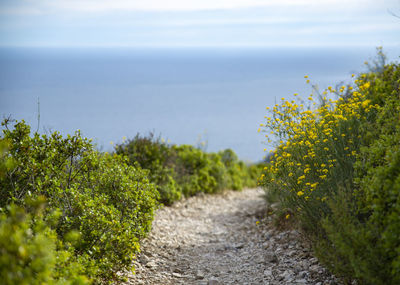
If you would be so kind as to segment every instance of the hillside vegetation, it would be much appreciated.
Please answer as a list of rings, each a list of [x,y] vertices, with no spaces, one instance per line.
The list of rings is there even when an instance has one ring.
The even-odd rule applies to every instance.
[[[279,211],[283,219],[296,221],[311,241],[318,258],[337,275],[343,277],[345,281],[358,280],[359,284],[400,284],[400,69],[398,63],[376,64],[369,71],[358,76],[352,85],[340,86],[336,90],[330,86],[320,97],[318,103],[311,94],[307,103],[297,99],[289,100],[282,98],[281,103],[274,106],[262,127],[267,137],[278,138],[278,144],[271,155],[259,182],[265,188],[269,199],[273,201],[279,201]],[[380,50],[380,63],[385,58]]]
[[[255,187],[262,168],[262,164],[247,165],[238,159],[237,155],[232,150],[227,149],[218,153],[208,153],[200,149],[190,145],[170,145],[152,134],[145,136],[138,135],[134,138],[116,146],[116,153],[126,156],[131,165],[137,163],[143,168],[150,170],[149,179],[155,184],[157,189],[160,194],[160,201],[165,204],[169,205],[183,196],[192,196],[200,192],[209,193],[215,193],[225,189],[240,190],[246,187]]]
[[[132,262],[140,250],[140,242],[150,230],[155,209],[162,203],[170,204],[184,196],[194,195],[200,192],[213,193],[229,188],[239,190],[246,186],[254,186],[260,172],[256,166],[248,167],[236,157],[233,151],[227,150],[217,154],[207,153],[191,146],[168,145],[153,137],[137,136],[126,143],[117,146],[115,153],[103,153],[96,150],[92,143],[78,132],[71,136],[63,137],[58,131],[48,135],[32,134],[30,128],[24,121],[15,122],[6,119],[3,123],[4,128],[0,143],[0,269],[2,284],[75,284],[108,283],[124,278],[119,273],[132,268]]]

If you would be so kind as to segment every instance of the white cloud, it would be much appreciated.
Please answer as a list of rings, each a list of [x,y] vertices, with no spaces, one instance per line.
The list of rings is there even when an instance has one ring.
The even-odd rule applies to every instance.
[[[39,5],[44,8],[67,10],[86,12],[132,11],[184,11],[207,10],[236,9],[240,8],[263,7],[270,7],[274,8],[285,7],[291,8],[296,7],[307,7],[312,10],[317,9],[328,11],[331,9],[344,9],[342,10],[376,6],[384,4],[383,2],[392,2],[397,0],[56,0],[39,0],[29,5]]]
[[[188,0],[71,0],[1,0],[9,4],[0,6],[0,14],[9,17],[0,17],[0,43],[44,43],[48,44],[93,45],[106,43],[110,45],[211,45],[255,45],[304,44],[317,44],[348,43],[351,36],[352,42],[361,43],[381,38],[398,44],[398,19],[388,14],[387,9],[400,10],[400,0],[240,0],[204,0],[200,1]],[[43,17],[38,17],[39,10]]]

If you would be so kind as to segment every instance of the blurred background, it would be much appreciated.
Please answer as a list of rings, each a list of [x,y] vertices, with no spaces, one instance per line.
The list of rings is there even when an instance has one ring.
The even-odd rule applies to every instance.
[[[308,75],[314,85],[321,89],[343,82],[351,82],[351,74],[365,71],[365,62],[374,58],[377,46],[382,46],[389,60],[398,60],[400,53],[400,0],[324,0],[180,0],[166,1],[158,0],[138,1],[116,0],[37,0],[1,0],[0,5],[0,116],[26,120],[34,129],[44,133],[57,130],[65,135],[80,129],[84,136],[92,138],[100,150],[110,150],[125,137],[132,138],[139,132],[143,134],[153,131],[172,143],[197,145],[203,143],[209,152],[232,147],[241,160],[257,162],[264,157],[263,135],[257,132],[259,124],[263,122],[267,107],[285,97],[298,93],[305,98],[312,92],[311,85],[305,83],[304,75]]]

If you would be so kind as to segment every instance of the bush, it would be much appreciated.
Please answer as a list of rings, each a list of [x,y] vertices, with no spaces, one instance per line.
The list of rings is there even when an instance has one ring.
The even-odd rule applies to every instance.
[[[47,203],[45,222],[51,212],[59,209],[61,216],[57,223],[52,226],[63,246],[72,232],[79,236],[79,242],[71,246],[77,259],[85,269],[85,273],[90,277],[96,279],[111,280],[117,278],[117,272],[131,267],[132,260],[139,251],[139,240],[144,237],[150,228],[157,197],[157,193],[153,184],[149,183],[145,172],[137,166],[128,166],[126,159],[115,154],[102,154],[96,151],[88,140],[81,137],[79,133],[64,138],[56,131],[49,136],[36,134],[31,137],[29,127],[22,121],[15,124],[11,131],[6,121],[3,139],[9,142],[9,151],[7,156],[12,158],[14,167],[11,171],[7,171],[5,177],[0,178],[0,185],[2,189],[0,204],[3,207],[13,202],[31,212],[30,206],[26,202],[28,198],[46,197]]]
[[[252,188],[259,186],[258,185],[258,181],[265,167],[264,163],[260,162],[256,163],[255,163],[247,165],[247,167],[245,164],[244,168],[247,169],[247,173],[245,181],[245,187]],[[242,164],[244,164],[243,161]]]
[[[310,96],[310,106],[282,99],[282,103],[275,106],[271,117],[267,119],[265,126],[268,131],[277,136],[280,141],[269,164],[260,181],[267,190],[268,195],[278,197],[281,203],[281,210],[292,213],[313,242],[317,255],[332,271],[348,280],[355,278],[363,284],[398,284],[400,280],[400,231],[400,142],[400,72],[398,64],[392,64],[362,75],[355,81],[355,86],[342,87],[337,91],[330,87],[323,95],[320,107],[313,108],[314,99]],[[328,92],[343,94],[338,100],[330,100],[325,97]]]
[[[380,72],[373,72],[364,75],[359,83],[363,84],[370,83],[368,98],[379,106],[376,116],[365,122],[361,127],[365,130],[365,134],[356,163],[354,164],[355,174],[353,189],[354,194],[346,199],[337,200],[332,206],[336,209],[332,217],[323,222],[328,233],[331,249],[340,252],[351,266],[354,276],[366,284],[400,284],[400,261],[399,257],[400,247],[400,129],[400,120],[395,118],[399,118],[400,114],[400,70],[398,65],[393,64],[384,67]],[[340,212],[348,217],[346,223],[338,218]],[[341,269],[334,269],[343,274]]]
[[[191,196],[200,192],[213,193],[226,189],[240,190],[244,187],[248,186],[252,187],[256,186],[257,176],[259,172],[259,167],[250,169],[243,162],[239,161],[235,153],[231,150],[226,150],[219,153],[207,153],[200,149],[189,145],[169,145],[162,141],[160,137],[156,137],[151,133],[148,137],[137,135],[133,139],[116,146],[115,150],[117,154],[124,155],[128,157],[130,164],[138,163],[141,167],[150,170],[149,178],[155,183],[160,194],[160,201],[168,205],[181,198],[182,195]]]
[[[246,181],[245,181],[248,175],[247,170],[243,162],[239,162],[237,155],[230,149],[220,152],[221,159],[225,166],[227,170],[228,174],[228,180],[227,182],[228,188],[235,190],[239,190],[243,188]]]
[[[28,284],[87,284],[92,283],[82,274],[84,270],[83,266],[76,262],[69,251],[57,249],[58,242],[56,233],[49,228],[43,218],[40,208],[40,205],[35,207],[36,211],[33,215],[27,213],[21,208],[13,204],[8,205],[5,210],[0,215],[0,273],[2,284]]]
[[[162,141],[160,137],[155,137],[154,133],[150,133],[149,136],[141,136],[138,134],[133,138],[122,144],[116,145],[115,150],[116,153],[127,157],[130,164],[133,165],[137,163],[144,169],[149,170],[149,180],[155,184],[160,195],[159,201],[169,206],[173,202],[181,198],[181,190],[174,180],[175,174],[173,167],[175,159],[175,155],[170,146]]]
[[[325,103],[313,111],[302,104],[297,104],[294,100],[290,102],[283,99],[282,105],[276,105],[273,109],[273,116],[267,120],[266,127],[279,137],[280,143],[275,151],[262,183],[271,192],[279,196],[284,208],[296,213],[301,220],[303,228],[310,233],[317,236],[321,234],[320,220],[330,212],[326,202],[341,189],[347,189],[353,180],[353,164],[360,146],[361,136],[360,123],[375,111],[375,106],[371,105],[365,94],[355,90],[352,97],[347,100],[341,99],[334,101],[324,99]],[[308,99],[313,102],[312,94]],[[336,92],[331,87],[331,93]]]

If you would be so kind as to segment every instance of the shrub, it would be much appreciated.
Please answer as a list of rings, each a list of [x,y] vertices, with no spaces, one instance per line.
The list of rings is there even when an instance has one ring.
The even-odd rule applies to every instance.
[[[57,249],[58,240],[55,232],[49,228],[44,220],[39,207],[35,207],[36,211],[34,214],[28,214],[21,208],[13,204],[9,204],[4,211],[0,213],[0,275],[2,280],[2,284],[30,284],[88,284],[91,282],[83,275],[84,267],[75,261],[71,253],[66,250]]]
[[[173,148],[177,155],[175,166],[176,172],[177,174],[176,179],[181,187],[185,196],[192,196],[199,192],[212,193],[218,191],[218,185],[215,176],[218,175],[218,167],[213,170],[212,166],[213,162],[208,156],[208,155],[199,149],[189,145],[183,145],[181,146],[174,146]]]
[[[341,199],[332,204],[334,208],[333,216],[324,222],[330,242],[331,250],[339,251],[351,266],[354,276],[366,284],[400,284],[400,265],[399,261],[400,241],[400,218],[399,214],[400,208],[400,119],[394,119],[400,117],[400,70],[398,65],[393,64],[384,67],[380,72],[373,72],[363,75],[360,84],[370,83],[368,98],[380,106],[376,115],[360,127],[366,132],[356,163],[354,164],[355,174],[353,189],[354,194],[346,199]],[[347,216],[347,221],[343,222],[338,217],[340,212]],[[342,268],[333,268],[343,274]]]
[[[242,189],[243,188],[246,181],[245,180],[247,177],[247,172],[244,163],[240,162],[239,161],[237,156],[231,149],[227,149],[219,153],[221,157],[221,159],[225,166],[227,170],[228,174],[228,179],[227,184],[229,189],[238,190]]]
[[[13,159],[14,169],[0,179],[0,186],[7,191],[2,191],[0,202],[2,207],[12,202],[16,203],[30,212],[30,208],[25,200],[43,195],[47,200],[47,214],[59,209],[61,214],[60,218],[53,227],[63,245],[73,231],[79,235],[79,242],[71,246],[78,261],[83,265],[88,276],[95,279],[111,280],[117,278],[117,272],[131,267],[132,260],[139,251],[139,241],[149,231],[156,203],[157,193],[153,184],[149,183],[145,172],[137,166],[128,166],[126,159],[115,154],[102,154],[96,151],[88,140],[81,137],[79,133],[63,138],[59,133],[55,132],[48,136],[35,133],[31,138],[29,127],[22,121],[16,123],[11,131],[8,127],[8,122],[5,122],[4,139],[9,142],[8,156]],[[48,214],[43,218],[46,222]]]
[[[92,282],[83,275],[84,269],[74,258],[73,252],[60,249],[61,241],[58,240],[56,233],[48,226],[58,220],[58,212],[55,211],[48,216],[46,222],[43,218],[43,212],[45,205],[45,201],[44,197],[40,196],[35,200],[26,201],[31,209],[32,214],[27,214],[25,210],[12,203],[0,209],[0,278],[4,284],[88,284]],[[14,170],[14,164],[12,158],[7,155],[8,144],[3,138],[0,142],[0,177],[4,177],[8,172]],[[75,242],[73,233],[70,233],[67,239],[67,243]]]
[[[334,101],[324,99],[325,103],[321,107],[311,110],[302,104],[297,104],[293,99],[291,102],[283,99],[281,105],[274,106],[272,118],[267,119],[266,127],[279,137],[280,144],[277,146],[262,183],[268,190],[279,194],[283,207],[289,209],[293,212],[298,212],[298,216],[302,221],[303,228],[316,236],[320,234],[320,220],[330,212],[326,201],[336,194],[338,189],[346,189],[353,179],[353,164],[360,146],[361,136],[360,124],[375,110],[375,106],[371,105],[365,94],[355,90],[353,96],[347,100],[341,99]],[[312,94],[308,99],[313,102]],[[335,90],[329,88],[333,94]]]
[[[131,165],[137,163],[144,169],[149,170],[149,180],[155,184],[160,195],[160,201],[168,206],[173,202],[181,198],[181,190],[175,181],[175,173],[173,167],[175,158],[174,153],[169,145],[162,141],[160,137],[156,137],[152,132],[147,136],[142,136],[137,134],[134,138],[115,146],[115,152],[127,157]]]
[[[124,155],[128,157],[130,164],[139,163],[141,167],[150,170],[149,178],[155,183],[160,194],[160,201],[168,205],[180,198],[182,194],[186,196],[191,196],[201,192],[210,193],[214,193],[224,189],[229,189],[240,190],[246,186],[255,187],[257,179],[256,175],[258,172],[259,167],[251,170],[243,162],[239,161],[235,153],[231,150],[226,150],[219,153],[207,153],[200,149],[189,145],[169,145],[162,141],[159,137],[155,137],[153,133],[146,137],[138,135],[133,139],[116,146],[116,153]]]
[[[265,166],[264,163],[260,162],[256,163],[250,164],[249,165],[245,165],[245,167],[243,168],[247,169],[247,173],[245,181],[245,187],[252,188],[257,187],[258,185],[258,180],[261,175],[263,171]]]
[[[338,100],[330,100],[322,96],[320,107],[312,108],[316,104],[311,94],[309,98],[311,103],[309,107],[304,106],[303,102],[288,101],[284,99],[273,108],[272,115],[263,126],[273,135],[278,137],[279,142],[269,164],[260,181],[270,195],[278,196],[281,203],[281,209],[295,214],[301,225],[312,241],[318,257],[334,272],[348,280],[355,278],[363,284],[398,284],[400,280],[400,261],[398,257],[400,250],[399,228],[400,224],[400,122],[400,73],[398,64],[390,64],[369,73],[361,74],[355,82],[355,86],[341,87],[338,92],[331,87],[322,95],[326,97],[328,92],[343,94]]]

